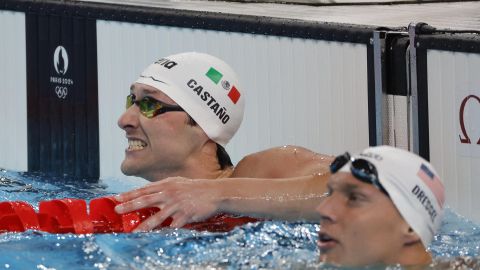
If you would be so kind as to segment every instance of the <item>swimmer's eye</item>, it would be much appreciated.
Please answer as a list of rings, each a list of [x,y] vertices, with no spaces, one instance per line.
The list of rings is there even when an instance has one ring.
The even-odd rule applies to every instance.
[[[350,204],[354,204],[359,203],[366,200],[366,199],[365,195],[357,192],[351,192],[347,194],[348,203]]]
[[[359,197],[356,193],[350,193],[348,196],[348,200],[352,202],[358,201]]]

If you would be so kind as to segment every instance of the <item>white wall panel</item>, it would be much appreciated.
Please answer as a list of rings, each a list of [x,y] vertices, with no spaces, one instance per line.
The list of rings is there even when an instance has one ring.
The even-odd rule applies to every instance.
[[[124,134],[116,125],[116,121],[124,109],[124,100],[130,85],[147,65],[163,56],[184,51],[197,51],[209,53],[223,59],[235,69],[240,78],[240,88],[246,95],[246,112],[241,128],[226,148],[235,163],[247,154],[274,146],[293,144],[307,147],[321,153],[337,154],[346,150],[357,151],[368,146],[367,66],[366,45],[299,39],[282,37],[167,27],[105,21],[97,21],[99,81],[100,125],[100,177],[121,176],[119,166],[123,158],[126,141]]]
[[[25,25],[25,13],[5,11],[0,11],[0,59],[2,63],[0,66],[0,99],[3,103],[0,107],[0,167],[11,170],[20,171],[26,171],[28,167],[27,134],[27,110],[26,87],[26,48]]]
[[[384,144],[390,145],[407,150],[410,150],[409,143],[410,145],[409,136],[410,129],[408,128],[409,121],[408,98],[406,96],[392,95],[386,95],[386,105],[387,109],[386,122],[383,131],[385,135]]]
[[[428,81],[430,158],[444,182],[447,195],[447,203],[459,213],[480,222],[480,197],[478,193],[480,189],[480,144],[476,144],[480,137],[480,101],[471,98],[466,104],[464,118],[465,127],[471,140],[471,144],[460,143],[460,139],[462,135],[459,116],[461,104],[464,98],[470,95],[474,95],[480,98],[480,54],[459,53],[434,50],[428,50]]]

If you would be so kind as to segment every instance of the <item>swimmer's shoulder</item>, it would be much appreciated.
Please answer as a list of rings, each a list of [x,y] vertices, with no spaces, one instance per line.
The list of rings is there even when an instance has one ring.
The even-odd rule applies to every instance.
[[[245,156],[237,165],[231,177],[269,178],[284,178],[302,176],[313,174],[319,174],[328,173],[330,163],[334,160],[332,156],[316,153],[306,148],[298,146],[284,146],[271,148]]]

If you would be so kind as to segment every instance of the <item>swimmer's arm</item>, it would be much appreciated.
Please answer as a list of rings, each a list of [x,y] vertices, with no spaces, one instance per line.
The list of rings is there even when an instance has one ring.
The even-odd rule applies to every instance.
[[[220,196],[221,200],[219,204],[219,212],[238,214],[254,217],[272,219],[319,221],[319,215],[316,210],[326,190],[326,182],[328,178],[328,174],[317,174],[313,175],[279,179],[271,179],[259,178],[261,179],[247,178],[220,179],[221,183],[217,185],[221,190]]]
[[[261,218],[288,220],[301,220],[318,221],[319,217],[315,209],[318,205],[325,190],[325,185],[328,175],[313,175],[281,179],[251,178],[196,179],[190,179],[179,177],[171,177],[158,182],[154,182],[144,187],[121,194],[115,197],[121,203],[114,208],[119,215],[147,207],[157,207],[161,210],[141,223],[134,231],[148,231],[157,227],[170,217],[172,218],[171,227],[181,228],[186,224],[205,220],[218,213],[230,213]]]
[[[136,228],[141,231],[147,231],[156,227],[169,217],[173,218],[172,227],[181,227],[185,224],[204,220],[216,213],[227,212],[264,218],[293,220],[297,219],[308,220],[318,220],[318,215],[315,211],[326,189],[326,183],[328,176],[328,167],[332,158],[314,153],[304,148],[290,146],[271,149],[247,156],[237,166],[230,178],[216,179],[188,179],[181,177],[170,177],[135,190],[118,195],[117,200],[122,203],[115,208],[117,213],[122,214],[148,207],[157,207],[163,210],[150,217]]]

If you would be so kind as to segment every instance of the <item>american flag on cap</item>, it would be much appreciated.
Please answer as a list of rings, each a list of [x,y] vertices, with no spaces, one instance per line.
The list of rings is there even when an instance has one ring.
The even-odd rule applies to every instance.
[[[444,187],[442,183],[438,177],[424,164],[422,163],[418,172],[417,171],[417,176],[427,185],[434,195],[439,205],[443,208],[443,205],[445,201],[444,192]]]

